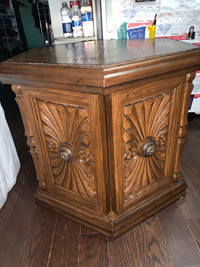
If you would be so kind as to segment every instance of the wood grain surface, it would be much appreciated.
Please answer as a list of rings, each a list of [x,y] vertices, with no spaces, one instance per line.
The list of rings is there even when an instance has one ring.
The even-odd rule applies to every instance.
[[[138,245],[137,238],[135,234],[135,230],[134,228],[129,231],[121,235],[121,236],[114,240],[110,240],[109,243],[109,260],[110,264],[109,266],[115,267],[119,266],[123,267],[130,266],[142,266],[139,251]]]
[[[167,244],[167,248],[171,256],[173,262],[175,266],[185,266],[183,267],[192,266],[198,266],[200,259],[200,255],[199,250],[194,239],[182,214],[176,203],[175,203],[161,211],[158,215],[162,228],[163,233]]]
[[[171,258],[166,246],[165,240],[163,236],[162,231],[160,227],[160,222],[157,216],[153,216],[148,219],[144,222],[137,226],[136,226],[135,230],[135,234],[136,240],[140,240],[140,246],[138,247],[141,261],[141,266],[172,266],[172,263]]]
[[[108,242],[103,236],[99,235],[91,234],[93,235],[81,235],[80,240],[80,247],[79,262],[79,266],[83,267],[88,266],[97,266],[101,261],[101,265],[102,267],[106,267],[109,265]]]
[[[38,206],[35,211],[34,218],[27,234],[28,235],[23,247],[21,259],[18,266],[45,266],[45,264],[49,261],[51,249],[51,246],[55,231],[55,227],[57,222],[57,215],[54,213],[46,209],[42,209],[42,208]]]
[[[116,237],[181,197],[186,193],[186,184],[181,176],[181,157],[186,135],[187,113],[195,71],[200,68],[200,48],[187,44],[166,39],[157,39],[153,40],[122,40],[98,41],[72,44],[31,50],[16,57],[0,64],[0,80],[14,83],[12,89],[16,94],[16,99],[20,109],[25,129],[25,133],[36,170],[36,177],[38,181],[38,189],[35,196],[38,203],[82,224],[110,237]],[[198,219],[198,212],[193,216],[190,212],[191,207],[195,206],[198,196],[186,205],[179,203],[182,213],[186,219]],[[83,246],[89,245],[87,236],[83,236]],[[167,262],[169,260],[163,249],[161,253]],[[25,253],[31,254],[34,247],[29,247]],[[37,235],[37,226],[31,230],[33,235]],[[53,223],[46,227],[55,227]],[[44,260],[39,256],[38,262]],[[35,246],[39,245],[35,239]],[[85,262],[84,257],[80,262]],[[46,221],[40,221],[45,225]]]
[[[173,41],[173,40],[167,38],[165,39],[154,39],[144,40],[140,39],[136,40],[102,40],[67,44],[42,48],[36,48],[7,60],[4,62],[9,64],[46,65],[63,65],[66,67],[76,66],[77,67],[81,66],[88,67],[91,65],[96,68],[107,65],[117,65],[121,63],[121,66],[128,62],[137,61],[142,61],[151,58],[180,53],[191,51],[198,50],[199,48],[187,43]]]
[[[195,67],[199,66],[200,48],[187,43],[179,42],[167,38],[165,39],[135,40],[103,40],[89,42],[69,44],[42,48],[33,49],[6,61],[0,64],[0,80],[5,83],[25,85],[32,85],[37,84],[38,87],[43,86],[48,83],[57,87],[58,84],[65,85],[88,86],[97,88],[87,88],[90,92],[94,92],[101,88],[105,88],[109,86],[116,85],[131,81],[180,70],[188,68],[187,72],[192,72],[191,67]]]
[[[49,260],[49,266],[54,267],[61,266],[59,267],[72,266],[78,266],[79,262],[78,257],[79,259],[79,250],[80,236],[80,232],[81,228],[79,224],[73,222],[59,215],[58,218],[55,231],[54,234],[52,243],[50,259]]]
[[[187,140],[183,150],[182,167],[182,174],[190,188],[194,188],[195,191],[189,189],[187,195],[175,204],[169,206],[152,217],[134,227],[114,240],[109,240],[92,230],[80,225],[61,216],[58,216],[56,221],[52,213],[41,207],[37,210],[37,216],[34,216],[36,209],[33,196],[36,186],[32,159],[28,156],[28,147],[25,143],[25,138],[23,134],[23,126],[18,115],[9,108],[6,113],[10,112],[12,116],[8,116],[8,120],[24,171],[18,177],[18,183],[9,194],[8,200],[0,212],[0,225],[4,225],[4,229],[0,234],[0,267],[17,266],[23,267],[30,266],[44,267],[53,266],[67,266],[74,267],[78,266],[97,267],[125,267],[130,266],[134,267],[153,266],[181,267],[183,266],[190,267],[199,266],[200,258],[200,215],[196,212],[199,208],[199,202],[195,200],[200,189],[199,178],[200,177],[199,160],[200,128],[200,116],[189,122]],[[183,202],[186,207],[188,201],[190,208],[190,213],[183,212]],[[41,254],[42,254],[43,261],[39,265]]]

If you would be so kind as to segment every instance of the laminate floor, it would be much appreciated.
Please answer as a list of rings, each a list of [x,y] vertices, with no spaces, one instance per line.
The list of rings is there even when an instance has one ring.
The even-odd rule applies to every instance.
[[[129,231],[114,240],[109,240],[96,232],[80,225],[40,206],[36,206],[33,196],[36,188],[35,172],[31,157],[27,148],[22,123],[17,108],[14,114],[8,114],[8,122],[11,129],[22,166],[18,178],[17,182],[13,189],[9,194],[8,199],[6,203],[0,212],[0,267],[33,266],[42,267],[102,267],[107,266],[126,267],[131,266],[135,267],[152,266],[156,266],[195,267],[200,266],[200,116],[189,122],[187,140],[183,153],[182,166],[182,174],[188,185],[187,195],[143,222],[134,227]]]

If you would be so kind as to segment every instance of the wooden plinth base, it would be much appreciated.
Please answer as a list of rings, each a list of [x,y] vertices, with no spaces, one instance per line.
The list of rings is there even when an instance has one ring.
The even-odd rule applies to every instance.
[[[84,207],[79,207],[67,201],[57,197],[53,197],[49,195],[45,192],[38,189],[35,195],[36,203],[40,204],[48,208],[81,224],[91,228],[107,236],[112,237],[116,237],[118,236],[138,223],[165,207],[179,198],[184,195],[185,195],[187,186],[183,179],[179,179],[178,181],[173,183],[169,188],[162,191],[157,195],[153,198],[139,206],[135,207],[135,206],[124,213],[119,215],[115,219],[111,219],[107,216],[104,216],[82,208]]]

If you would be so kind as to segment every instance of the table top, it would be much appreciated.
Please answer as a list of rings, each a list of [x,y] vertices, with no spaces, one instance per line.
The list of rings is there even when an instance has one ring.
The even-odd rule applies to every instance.
[[[188,73],[200,69],[200,47],[185,43],[168,39],[141,39],[137,40],[104,40],[67,44],[33,49],[9,59],[0,64],[0,82],[32,86],[59,87],[66,85],[84,86],[91,87],[103,88],[153,76],[181,70],[182,73]],[[94,93],[94,88],[89,90]],[[105,93],[104,89],[101,89],[101,92]]]
[[[166,38],[167,39],[149,39],[127,40],[104,40],[67,44],[33,49],[9,59],[3,63],[16,64],[39,65],[60,65],[68,67],[78,67],[85,68],[89,67],[98,68],[104,68],[113,65],[119,65],[141,61],[171,55],[184,53],[186,52],[200,49],[199,47],[178,41],[171,40]]]

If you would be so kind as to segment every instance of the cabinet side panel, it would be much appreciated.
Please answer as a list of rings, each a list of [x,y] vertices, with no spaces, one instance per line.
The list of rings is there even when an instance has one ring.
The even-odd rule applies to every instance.
[[[123,129],[124,163],[124,203],[129,202],[132,198],[143,190],[151,186],[166,177],[164,171],[165,167],[166,149],[166,142],[168,138],[169,116],[171,103],[172,91],[154,96],[147,98],[141,101],[137,101],[123,106],[123,113],[122,117]]]
[[[26,93],[27,106],[29,106],[29,111],[32,117],[32,121],[41,151],[40,159],[44,166],[45,172],[45,179],[47,186],[47,192],[54,197],[61,197],[63,201],[70,201],[80,206],[84,206],[89,209],[100,210],[103,214],[106,209],[105,182],[103,154],[102,135],[100,119],[99,101],[98,96],[94,95],[69,92],[60,90],[57,90],[55,95],[54,90],[49,90],[48,93],[44,90],[43,94],[32,90],[34,88],[29,88]]]
[[[113,134],[113,151],[115,174],[116,202],[116,207],[117,213],[123,212],[131,207],[137,207],[138,203],[142,203],[149,200],[163,190],[167,189],[170,184],[173,183],[173,175],[177,146],[181,107],[183,98],[181,94],[184,81],[184,75],[165,80],[160,80],[147,84],[142,85],[128,90],[112,94]]]
[[[93,157],[91,150],[90,128],[88,116],[88,111],[87,107],[70,106],[63,103],[54,103],[50,101],[45,101],[38,99],[35,100],[39,112],[43,131],[45,136],[46,146],[53,176],[53,183],[55,187],[72,192],[77,195],[81,195],[94,200],[96,199],[96,182],[94,176],[94,170]]]

